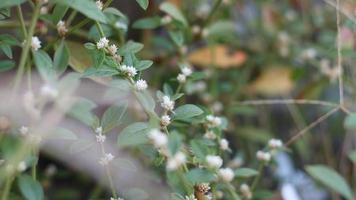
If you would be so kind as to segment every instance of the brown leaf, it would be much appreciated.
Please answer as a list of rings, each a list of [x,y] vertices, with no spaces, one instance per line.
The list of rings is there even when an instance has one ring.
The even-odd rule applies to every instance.
[[[248,85],[246,89],[248,93],[256,93],[268,96],[281,95],[288,94],[292,89],[294,84],[291,78],[291,71],[289,68],[283,67],[277,66],[279,67],[272,67],[268,68],[262,72],[260,76],[254,81],[250,84]]]
[[[190,53],[188,57],[189,62],[190,62],[195,65],[206,67],[210,65],[214,65],[219,68],[224,69],[232,67],[238,67],[242,65],[246,60],[247,56],[243,51],[238,50],[231,52],[229,50],[227,46],[221,45],[214,45],[212,46],[204,47],[196,50]]]

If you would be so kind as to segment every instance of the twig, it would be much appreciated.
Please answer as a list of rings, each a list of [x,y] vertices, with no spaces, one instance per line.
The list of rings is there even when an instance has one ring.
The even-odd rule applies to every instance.
[[[337,27],[337,64],[338,70],[339,90],[340,104],[341,106],[344,105],[344,101],[343,82],[343,75],[342,62],[341,47],[341,43],[340,24],[340,11],[339,13],[340,5],[340,0],[337,0],[336,9],[337,17],[336,15],[337,21],[336,19]]]
[[[316,100],[300,99],[272,99],[268,100],[249,100],[245,101],[237,102],[238,105],[262,105],[281,104],[293,104],[318,105],[327,106],[336,107],[340,106],[337,104],[332,102]]]
[[[293,143],[311,129],[315,127],[317,125],[325,120],[330,116],[336,112],[341,108],[339,107],[337,107],[333,109],[320,117],[316,120],[300,131],[296,134],[290,139],[285,143],[285,145],[286,147],[292,144]]]

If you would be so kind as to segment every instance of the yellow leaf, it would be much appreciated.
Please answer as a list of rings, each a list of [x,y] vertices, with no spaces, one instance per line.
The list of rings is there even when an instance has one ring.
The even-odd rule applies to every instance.
[[[189,62],[190,62],[195,65],[206,67],[212,64],[213,65],[219,68],[225,69],[227,68],[234,67],[238,67],[242,65],[246,60],[247,56],[244,52],[239,50],[233,51],[231,52],[227,46],[221,45],[214,45],[212,46],[204,47],[190,53],[188,57]]]
[[[289,68],[283,67],[271,67],[263,71],[259,77],[249,85],[247,87],[247,92],[252,93],[256,93],[268,96],[281,95],[288,94],[292,89],[294,84],[291,78],[291,71]]]

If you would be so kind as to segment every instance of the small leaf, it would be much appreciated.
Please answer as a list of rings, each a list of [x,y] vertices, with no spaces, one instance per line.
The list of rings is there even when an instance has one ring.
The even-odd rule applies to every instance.
[[[188,104],[181,106],[174,110],[174,119],[178,120],[182,120],[191,118],[203,114],[203,110],[199,108],[199,107],[192,104]]]
[[[149,130],[149,127],[147,123],[140,122],[136,122],[128,126],[123,130],[121,132],[118,136],[118,140],[117,141],[119,146],[124,147],[128,146],[132,146],[145,143],[148,141],[147,134]]]
[[[356,129],[356,113],[351,113],[349,116],[348,114],[344,121],[344,127],[348,129]]]
[[[124,44],[121,48],[119,48],[118,52],[120,55],[124,55],[128,53],[136,53],[140,51],[144,46],[143,44],[137,42],[129,41],[128,42]]]
[[[149,2],[149,0],[136,0],[136,1],[140,6],[142,9],[146,10],[148,6]]]
[[[43,79],[48,81],[54,79],[55,75],[52,61],[50,57],[46,52],[42,50],[37,50],[39,51],[33,51],[33,55],[35,64],[40,74]]]
[[[0,63],[0,72],[3,72],[11,69],[15,66],[15,62],[11,60],[1,60]]]
[[[245,168],[237,168],[239,169],[235,170],[235,176],[239,178],[247,178],[255,176],[258,174],[258,171],[254,170],[255,169]]]
[[[99,50],[95,48],[96,49],[89,50],[89,55],[90,53],[92,64],[93,62],[93,67],[98,68],[100,68],[102,65],[105,59],[105,52],[103,50]]]
[[[205,162],[206,156],[208,153],[208,148],[201,140],[193,139],[195,140],[191,140],[190,144],[193,154],[197,157],[200,162]]]
[[[341,176],[333,169],[323,165],[311,165],[313,166],[308,166],[306,167],[306,171],[314,178],[324,185],[338,193],[344,197],[349,200],[353,200],[353,196],[350,188],[344,178]]]
[[[179,150],[182,142],[182,137],[175,131],[174,131],[170,133],[168,139],[168,148],[171,154],[171,155],[175,155]]]
[[[42,200],[44,196],[44,193],[41,185],[38,181],[34,180],[31,176],[27,175],[20,175],[18,179],[18,185],[23,196],[28,200]]]
[[[149,17],[140,19],[134,22],[133,27],[133,28],[140,29],[154,29],[160,26],[161,24],[161,18],[157,16],[153,16],[155,17]]]
[[[205,169],[196,168],[191,170],[185,174],[188,180],[193,184],[205,182],[210,182],[216,179],[214,173],[211,172]]]
[[[114,105],[108,108],[104,113],[102,119],[101,125],[103,129],[103,132],[106,133],[113,129],[115,126],[119,125],[120,121],[124,115],[126,111],[127,107],[127,103],[124,103],[124,104],[120,106]]]
[[[1,49],[7,57],[11,59],[13,58],[11,46],[7,44],[1,44],[0,47]]]
[[[0,43],[9,44],[7,45],[14,46],[19,46],[20,44],[20,42],[15,38],[11,35],[7,34],[1,34],[0,37]]]
[[[94,123],[96,119],[95,115],[90,111],[96,107],[96,105],[92,101],[82,98],[77,100],[68,112],[68,116],[69,115],[74,118],[79,120],[89,126],[90,126]]]
[[[146,110],[152,113],[154,113],[155,103],[154,99],[153,98],[148,91],[142,91],[137,93],[137,97],[140,103],[144,108]]]
[[[139,62],[135,63],[135,67],[138,71],[142,71],[149,68],[153,63],[152,61],[148,60],[140,60],[142,61],[137,61]]]
[[[180,22],[185,26],[189,25],[186,19],[180,10],[173,4],[169,2],[164,2],[160,5],[159,9],[167,14],[171,16],[175,19]]]
[[[349,159],[355,164],[356,164],[356,150],[353,151],[348,154]]]
[[[54,8],[52,13],[51,18],[53,24],[57,24],[65,15],[68,10],[69,6],[58,4],[56,4]]]
[[[19,5],[27,0],[1,0],[0,7],[1,8],[5,8],[17,5]]]
[[[61,43],[59,46],[56,51],[54,55],[54,68],[56,71],[58,75],[62,74],[66,69],[68,65],[69,59],[69,50],[67,46],[66,45],[64,40],[63,39]]]
[[[94,67],[90,67],[85,70],[83,74],[83,76],[88,77],[93,77],[91,76],[100,77],[107,77],[119,74],[118,70],[115,69],[111,67],[105,66],[103,66],[99,68]]]

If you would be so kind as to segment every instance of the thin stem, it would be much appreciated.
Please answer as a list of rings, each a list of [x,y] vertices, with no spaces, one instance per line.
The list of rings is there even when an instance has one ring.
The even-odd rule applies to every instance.
[[[222,0],[216,0],[207,18],[206,19],[205,23],[204,21],[204,26],[208,25],[213,16],[222,2]]]
[[[21,27],[22,35],[23,33],[23,38],[26,38],[27,36],[27,32],[23,16],[22,10],[20,5],[19,4],[16,8],[17,14]]]
[[[238,105],[264,105],[283,104],[293,104],[318,105],[325,106],[338,107],[339,105],[335,103],[331,102],[317,100],[299,99],[273,99],[269,100],[249,100],[245,101],[237,102]]]
[[[37,180],[37,168],[38,158],[39,160],[37,153],[37,149],[36,151],[35,147],[32,148],[32,153],[33,155],[36,159],[32,166],[31,171],[32,176],[34,180]]]
[[[23,74],[24,74],[26,61],[28,57],[29,52],[31,45],[32,38],[34,33],[37,21],[39,16],[41,5],[42,4],[38,3],[35,8],[33,16],[31,22],[30,27],[28,32],[26,41],[25,46],[22,51],[21,55],[18,70],[15,79],[13,90],[14,94],[16,92],[21,82]]]
[[[9,176],[11,177],[8,177],[5,183],[5,184],[1,200],[8,200],[8,198],[11,188],[13,181],[13,177]]]
[[[336,15],[337,21],[337,60],[337,64],[339,75],[338,73],[339,87],[340,106],[344,105],[344,101],[343,82],[343,72],[342,63],[341,46],[341,42],[340,23],[340,11],[339,13],[340,5],[340,0],[337,0],[336,3],[336,9],[337,17]]]
[[[339,107],[337,107],[333,109],[320,117],[316,120],[300,131],[296,134],[290,139],[285,143],[285,146],[289,146],[301,137],[311,129],[315,127],[317,125],[325,120],[330,116],[336,112],[341,108]]]
[[[240,200],[239,196],[237,195],[233,186],[229,183],[227,186],[228,190],[231,195],[233,199],[234,200]]]
[[[99,22],[97,21],[95,21],[96,26],[99,31],[101,37],[105,37],[105,34]]]
[[[108,179],[111,191],[114,198],[117,198],[117,194],[115,189],[111,175],[110,170],[108,166],[108,165],[103,166],[105,167],[105,172]],[[103,156],[105,156],[106,153],[105,152],[104,146],[101,142],[100,145],[101,151]]]
[[[260,163],[258,167],[258,174],[254,179],[251,186],[251,190],[252,192],[256,189],[257,185],[259,182],[263,172],[264,164],[265,163]]]

